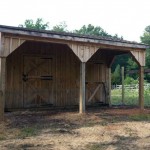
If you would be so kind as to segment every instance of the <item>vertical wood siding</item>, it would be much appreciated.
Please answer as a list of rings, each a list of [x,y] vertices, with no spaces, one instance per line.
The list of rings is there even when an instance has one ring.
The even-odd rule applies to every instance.
[[[26,100],[23,95],[26,94],[24,89],[23,91],[24,84],[22,79],[22,75],[24,71],[24,65],[26,65],[23,60],[24,56],[28,57],[29,56],[52,56],[52,67],[51,65],[53,80],[49,87],[52,91],[49,97],[53,106],[58,106],[62,107],[69,106],[78,105],[79,97],[79,82],[80,64],[79,60],[68,46],[59,44],[42,43],[38,42],[27,41],[23,44],[11,54],[7,58],[7,90],[5,106],[7,108],[25,108],[24,104]],[[107,79],[107,67],[105,62],[105,58],[99,56],[96,57],[98,58],[92,57],[86,65],[86,80],[89,82],[102,82],[106,83]],[[105,97],[104,88],[100,86],[100,88],[92,102],[93,103],[97,101],[105,101]],[[97,86],[96,84],[92,85],[88,84],[94,90]],[[101,63],[94,64],[93,61],[99,61],[99,59]],[[88,100],[88,93],[87,98]]]

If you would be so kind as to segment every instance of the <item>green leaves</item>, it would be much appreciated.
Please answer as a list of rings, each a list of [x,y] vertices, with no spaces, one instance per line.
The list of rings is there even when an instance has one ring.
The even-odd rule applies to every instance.
[[[41,18],[37,18],[36,22],[34,23],[35,22],[31,19],[29,19],[25,20],[24,24],[22,26],[22,24],[18,26],[21,27],[22,27],[30,29],[44,30],[45,30],[50,27],[49,26],[48,24],[50,23],[46,22],[48,23],[43,23],[43,19]]]
[[[121,76],[120,78],[121,74],[121,69],[119,64],[118,64],[115,69],[115,70],[112,74],[112,84],[120,84],[121,80]]]
[[[82,34],[86,35],[90,35],[103,36],[111,37],[111,35],[110,35],[99,26],[94,27],[93,25],[89,24],[90,25],[85,26],[87,25],[83,25],[79,30],[74,30],[74,33]]]
[[[68,32],[67,27],[67,26],[66,22],[62,22],[58,25],[55,25],[52,30],[58,32]]]

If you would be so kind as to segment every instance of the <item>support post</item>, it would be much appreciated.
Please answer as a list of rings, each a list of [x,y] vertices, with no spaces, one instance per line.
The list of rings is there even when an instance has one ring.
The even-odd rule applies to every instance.
[[[139,73],[139,106],[142,111],[144,108],[144,67],[142,66],[140,66]]]
[[[111,107],[111,67],[108,68],[109,79],[107,80],[109,80],[108,83],[109,84],[108,87],[109,88],[108,91],[109,92],[108,96],[109,94],[108,99],[109,107]]]
[[[121,71],[122,81],[122,105],[124,105],[124,90],[125,92],[124,87],[124,67],[121,67]]]
[[[5,82],[6,76],[6,58],[0,58],[0,120],[1,122],[4,118],[4,111],[5,97],[5,88],[6,82],[5,84],[6,80]]]
[[[79,113],[85,113],[85,62],[81,62],[80,65],[80,94],[79,109]]]

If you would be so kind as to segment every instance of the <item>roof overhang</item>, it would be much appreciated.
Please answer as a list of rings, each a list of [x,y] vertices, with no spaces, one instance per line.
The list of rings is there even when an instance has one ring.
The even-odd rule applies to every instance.
[[[78,42],[91,43],[107,45],[109,45],[123,47],[138,49],[144,49],[142,50],[149,48],[149,46],[141,43],[132,42],[128,41],[122,40],[117,39],[93,36],[84,35],[80,35],[72,33],[56,32],[44,30],[36,30],[24,28],[8,26],[0,25],[0,32],[5,33],[13,34],[17,36],[18,35],[28,36],[44,38],[48,38],[61,40],[72,41]]]

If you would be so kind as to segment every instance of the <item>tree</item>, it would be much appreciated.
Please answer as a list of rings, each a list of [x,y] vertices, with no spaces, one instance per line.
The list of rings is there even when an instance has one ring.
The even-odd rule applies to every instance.
[[[141,41],[142,43],[150,45],[150,25],[146,27],[144,32],[143,36],[139,37],[141,38]],[[150,68],[150,49],[147,49],[146,52],[146,67]]]
[[[113,35],[108,34],[104,29],[99,26],[94,26],[91,24],[87,24],[89,25],[84,25],[78,30],[74,30],[73,32],[78,34],[91,35],[101,36],[108,37],[112,37],[116,39],[123,39],[122,35],[120,38],[117,34],[116,34],[112,36]]]
[[[121,82],[121,69],[119,63],[116,68],[115,69],[115,70],[112,74],[112,84],[120,84]]]
[[[112,65],[112,72],[114,72],[117,65],[119,64],[121,67],[124,66],[126,70],[126,66],[128,65],[128,61],[130,57],[130,55],[128,54],[122,54],[124,55],[119,55],[115,57],[115,60]]]
[[[23,25],[22,24],[18,26],[20,27],[32,29],[43,30],[45,30],[49,28],[49,27],[48,23],[49,25],[48,21],[47,23],[43,23],[43,19],[41,18],[37,18],[36,22],[34,23],[35,22],[31,19],[29,19],[25,20],[25,21]]]
[[[78,30],[74,30],[74,33],[88,35],[105,36],[111,37],[110,36],[110,35],[99,26],[94,27],[94,26],[90,24],[86,25],[88,26],[84,25]]]
[[[146,27],[144,32],[143,36],[140,37],[140,38],[142,42],[142,43],[150,45],[150,25]]]
[[[143,34],[140,38],[142,43],[147,44],[150,46],[150,25],[146,27]],[[150,68],[150,49],[146,49],[146,68]],[[150,81],[150,75],[148,74],[146,74],[145,77],[146,80],[149,81]]]
[[[55,25],[52,30],[54,31],[61,32],[68,32],[66,22],[62,22],[58,25]]]

